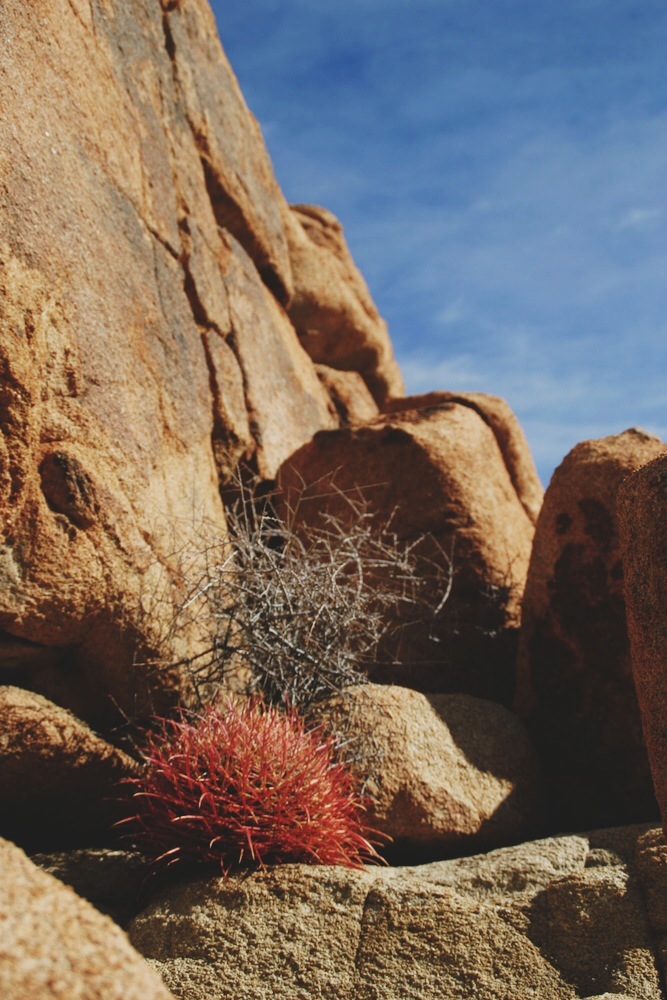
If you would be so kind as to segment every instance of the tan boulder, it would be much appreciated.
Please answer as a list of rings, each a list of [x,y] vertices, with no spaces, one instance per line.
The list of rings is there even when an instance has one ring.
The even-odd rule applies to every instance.
[[[360,374],[353,371],[340,371],[325,365],[316,365],[317,375],[329,395],[342,426],[347,426],[353,424],[365,423],[374,419],[379,415],[379,409]]]
[[[339,422],[336,413],[332,412],[330,400],[284,311],[260,281],[254,266],[241,246],[228,234],[225,238],[231,248],[231,255],[224,279],[229,305],[231,333],[229,338],[241,369],[250,429],[254,442],[254,456],[260,476],[265,479],[272,479],[283,462],[318,431],[337,427]]]
[[[379,527],[391,522],[391,530],[405,543],[429,536],[422,544],[422,554],[443,569],[433,588],[444,595],[451,560],[454,575],[451,593],[438,618],[412,622],[400,632],[396,642],[382,653],[382,663],[371,678],[429,691],[461,691],[496,700],[509,700],[513,688],[515,645],[523,590],[534,529],[514,489],[493,431],[472,408],[448,401],[431,408],[384,415],[365,426],[318,433],[312,441],[297,451],[281,468],[278,479],[282,494],[283,517],[298,509],[298,517],[317,519],[325,511],[344,521],[352,515],[345,494],[364,498]]]
[[[667,455],[654,460],[625,480],[618,491],[619,525],[622,545],[627,619],[632,667],[655,789],[664,824],[667,828],[667,738],[666,734],[667,662]]]
[[[532,996],[554,1000],[574,1000],[576,993],[530,942],[487,906],[414,877],[409,884],[395,885],[380,874],[314,866],[282,866],[268,871],[222,879],[209,877],[164,887],[130,926],[130,941],[160,971],[166,983],[178,994],[197,1000],[240,997],[273,998],[319,997],[323,1000],[442,997],[511,1000]]]
[[[112,824],[123,815],[118,806],[119,780],[136,772],[137,766],[133,759],[92,732],[90,728],[68,712],[35,693],[12,687],[0,687],[0,717],[3,723],[0,738],[0,834],[32,848],[66,842],[80,844],[91,838],[113,839]]]
[[[472,408],[492,429],[514,488],[521,503],[532,522],[536,522],[543,502],[544,492],[525,435],[517,418],[504,399],[484,393],[459,393],[437,391],[424,394],[389,400],[382,409],[388,413],[397,413],[413,409],[424,409],[444,403],[452,402]]]
[[[645,832],[636,840],[636,869],[644,891],[647,912],[656,941],[658,959],[663,977],[667,976],[667,842],[662,831],[658,829],[652,829]]]
[[[532,745],[520,721],[501,705],[464,695],[426,695],[401,687],[371,684],[352,687],[317,707],[317,717],[348,742],[368,799],[367,824],[394,839],[384,852],[391,856],[429,858],[451,853],[454,844],[460,850],[479,845],[494,846],[529,838],[538,831],[542,812],[540,770]]]
[[[205,0],[176,4],[130,4],[106,0],[101,11],[62,0],[28,5],[8,0],[0,24],[0,83],[4,100],[0,131],[0,252],[0,525],[0,668],[3,680],[40,691],[99,728],[114,725],[120,716],[165,707],[178,697],[182,681],[174,670],[147,675],[145,664],[156,659],[176,660],[197,651],[196,638],[183,630],[170,650],[163,643],[181,594],[178,553],[201,549],[201,529],[224,538],[226,527],[218,486],[229,479],[238,460],[254,460],[265,477],[316,430],[337,425],[329,400],[284,313],[268,288],[286,302],[292,288],[282,200],[258,131],[227,65]]]
[[[100,1000],[168,1000],[172,996],[156,974],[129,944],[126,935],[112,922],[56,879],[38,869],[19,848],[6,841],[0,841],[0,859],[3,875],[0,893],[0,995],[7,1000],[60,1000]]]
[[[544,764],[551,819],[560,826],[582,827],[647,819],[655,815],[655,804],[633,683],[625,619],[624,583],[616,515],[616,491],[624,477],[666,449],[659,439],[634,428],[622,434],[577,445],[554,473],[539,517],[524,600],[517,686],[516,706],[529,725]]]
[[[378,404],[382,405],[387,399],[404,394],[404,385],[393,352],[386,325],[379,315],[364,281],[350,255],[340,223],[329,211],[315,206],[294,205],[285,218],[294,286],[293,297],[289,306],[289,315],[307,352],[316,363],[360,373]]]
[[[526,932],[530,940],[582,997],[605,992],[619,993],[642,1000],[660,1000],[662,993],[654,949],[652,929],[647,916],[640,887],[635,877],[621,865],[590,868],[558,879],[535,896],[526,912]]]
[[[266,285],[284,305],[292,296],[291,266],[284,221],[287,207],[276,181],[257,121],[248,109],[235,77],[221,46],[214,17],[207,0],[189,0],[185,3],[171,4],[164,17],[167,50],[171,57],[192,137],[204,171],[208,194],[218,225],[227,230],[239,241],[250,256]]]

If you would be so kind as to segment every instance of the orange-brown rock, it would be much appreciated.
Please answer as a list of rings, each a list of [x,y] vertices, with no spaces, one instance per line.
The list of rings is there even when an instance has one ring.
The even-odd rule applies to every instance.
[[[484,393],[459,393],[436,391],[429,393],[390,400],[384,405],[383,410],[388,413],[398,413],[406,410],[428,408],[446,402],[452,402],[471,407],[487,423],[494,433],[512,483],[525,510],[534,524],[537,520],[544,496],[544,492],[522,427],[505,399]]]
[[[645,737],[657,799],[662,813],[663,825],[667,828],[667,454],[654,460],[627,478],[619,488],[618,497],[619,523],[622,544],[626,608],[632,666]]]
[[[366,285],[351,257],[339,222],[330,212],[315,206],[295,205],[285,218],[294,286],[293,298],[289,306],[289,315],[306,350],[315,362],[335,368],[358,371],[363,377],[375,400],[381,405],[390,398],[404,394],[403,380],[394,357],[385,322],[380,318]]]
[[[116,1000],[173,1000],[172,995],[162,983],[159,976],[130,945],[125,934],[109,919],[55,878],[38,869],[19,848],[6,841],[0,841],[0,862],[3,874],[0,895],[0,995],[7,1000],[99,1000],[103,997]]]
[[[265,479],[272,479],[283,462],[319,430],[337,427],[340,420],[332,411],[328,394],[318,378],[314,366],[301,345],[285,313],[260,280],[252,263],[240,245],[227,235],[232,253],[224,280],[228,296],[231,332],[229,340],[238,359],[242,374],[248,418],[254,446],[254,456],[260,476]]]
[[[468,851],[475,846],[497,847],[532,837],[539,831],[541,816],[541,774],[535,751],[521,722],[503,706],[467,695],[425,694],[397,686],[369,684],[352,687],[317,706],[317,718],[329,726],[352,748],[355,764],[369,801],[365,822],[393,839],[385,850],[405,860],[406,853],[419,862],[446,855],[454,847]]]
[[[428,691],[465,692],[497,700],[508,699],[513,686],[514,644],[520,617],[520,606],[534,528],[515,491],[493,431],[472,408],[448,401],[434,407],[383,416],[364,426],[319,433],[284,464],[279,473],[283,510],[298,509],[298,517],[316,518],[325,510],[344,521],[352,514],[344,493],[364,497],[380,528],[391,519],[391,529],[403,542],[412,542],[428,534],[421,550],[447,573],[450,557],[454,572],[451,594],[438,619],[411,623],[371,678]],[[305,483],[308,502],[299,503]],[[442,594],[445,580],[435,580]]]
[[[215,20],[207,0],[189,0],[174,6],[164,17],[165,47],[172,60],[173,69],[185,109],[185,114],[205,175],[208,192],[218,225],[227,230],[240,242],[253,260],[265,283],[284,305],[292,295],[291,267],[284,222],[287,207],[276,181],[258,124],[249,110],[219,42]]]
[[[0,718],[3,724],[0,739],[0,835],[29,847],[50,847],[64,842],[81,844],[91,839],[113,839],[112,824],[122,816],[118,806],[120,780],[134,773],[137,766],[130,757],[98,736],[87,726],[70,713],[32,692],[13,687],[0,687]]]
[[[316,365],[316,369],[319,379],[329,395],[339,419],[341,426],[364,423],[371,421],[379,415],[379,409],[361,376],[355,371],[340,371],[325,365]]]
[[[164,653],[161,640],[174,612],[175,551],[196,550],[200,525],[224,537],[225,520],[218,490],[240,459],[255,460],[262,476],[271,476],[280,462],[318,428],[335,426],[328,398],[274,294],[287,303],[292,285],[284,219],[287,213],[258,131],[227,65],[205,0],[178,5],[110,0],[98,4],[8,0],[0,24],[0,233],[0,681],[37,689],[98,727],[148,708],[145,662]],[[179,680],[172,671],[151,678],[153,708],[178,695]],[[193,652],[192,638],[182,633],[173,657]],[[144,613],[152,602],[153,623]]]
[[[661,440],[635,428],[621,434],[576,445],[554,474],[539,517],[524,600],[516,705],[532,732],[545,765],[548,801],[554,822],[578,828],[647,819],[655,815],[655,805],[632,676],[625,617],[625,593],[616,515],[616,492],[625,476],[666,450]]]

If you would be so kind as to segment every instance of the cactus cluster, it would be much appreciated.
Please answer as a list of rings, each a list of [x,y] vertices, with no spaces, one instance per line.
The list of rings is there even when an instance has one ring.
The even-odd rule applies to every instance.
[[[239,865],[264,866],[277,863],[302,862],[356,867],[380,860],[375,848],[381,842],[375,832],[363,826],[364,805],[350,770],[336,758],[334,739],[320,728],[309,729],[295,710],[281,711],[256,699],[241,703],[230,699],[225,705],[210,707],[197,716],[157,720],[145,747],[146,766],[140,776],[127,780],[132,789],[131,814],[124,822],[131,841],[149,857],[154,872],[181,863],[216,863],[225,874]]]

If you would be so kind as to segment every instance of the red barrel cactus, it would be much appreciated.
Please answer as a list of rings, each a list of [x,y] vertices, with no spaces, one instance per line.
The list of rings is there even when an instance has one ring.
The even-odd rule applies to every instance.
[[[224,706],[211,707],[194,718],[158,719],[145,748],[146,765],[141,775],[125,782],[133,788],[131,814],[124,821],[130,840],[149,858],[154,872],[179,863],[215,863],[225,873],[238,866],[303,862],[359,868],[381,859],[376,850],[381,836],[363,826],[364,805],[349,767],[337,760],[334,739],[321,728],[309,729],[295,710],[282,711],[256,700],[243,703],[230,701]]]

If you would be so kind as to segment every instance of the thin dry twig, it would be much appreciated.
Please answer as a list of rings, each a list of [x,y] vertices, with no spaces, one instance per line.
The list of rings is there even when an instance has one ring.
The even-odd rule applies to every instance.
[[[340,492],[346,511],[344,518],[325,512],[317,519],[299,519],[298,510],[291,511],[286,523],[278,522],[270,500],[238,480],[238,498],[227,510],[229,538],[215,538],[202,531],[196,554],[180,551],[178,572],[180,595],[164,644],[168,649],[177,634],[198,635],[199,652],[168,665],[186,668],[197,706],[212,702],[233,676],[243,676],[247,692],[259,691],[267,701],[304,710],[324,697],[363,680],[383,641],[405,626],[420,621],[434,621],[442,612],[452,587],[452,553],[445,553],[433,538],[425,535],[404,543],[392,528],[392,519],[380,526],[362,496]]]

